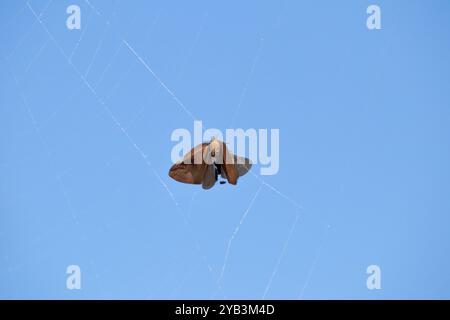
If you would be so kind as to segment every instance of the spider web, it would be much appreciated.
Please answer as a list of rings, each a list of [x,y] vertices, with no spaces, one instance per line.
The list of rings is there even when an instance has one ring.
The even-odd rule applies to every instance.
[[[40,13],[35,9],[30,1],[24,2],[25,7],[34,17],[31,27],[19,40],[4,60],[12,61],[16,53],[37,25],[43,30],[47,37],[25,67],[25,77],[37,61],[44,50],[50,50],[49,46],[52,45],[52,50],[57,50],[78,78],[80,84],[89,90],[96,102],[97,107],[104,111],[108,118],[127,141],[150,171],[152,176],[168,196],[171,206],[175,209],[188,233],[199,259],[198,265],[193,267],[192,271],[200,267],[205,268],[210,275],[214,289],[209,298],[221,297],[226,298],[226,277],[228,264],[232,256],[233,248],[238,245],[238,237],[255,204],[261,200],[260,193],[264,189],[272,193],[290,205],[294,213],[292,221],[280,248],[271,272],[260,298],[264,299],[268,296],[280,270],[283,259],[289,250],[292,239],[303,216],[308,214],[302,205],[255,173],[251,171],[251,176],[257,181],[258,187],[251,196],[247,205],[243,207],[241,217],[235,224],[224,246],[223,261],[219,267],[213,267],[192,224],[191,214],[199,192],[193,193],[187,208],[182,208],[168,184],[155,167],[152,157],[134,138],[129,130],[136,118],[140,117],[146,109],[142,105],[126,126],[113,111],[108,104],[109,99],[121,84],[121,77],[110,87],[109,94],[101,96],[97,90],[99,86],[108,76],[108,71],[114,64],[120,52],[126,51],[131,62],[124,76],[131,71],[133,60],[141,66],[175,104],[179,111],[192,120],[198,119],[177,94],[168,81],[155,72],[151,62],[134,48],[134,44],[129,42],[126,36],[119,34],[116,48],[97,80],[89,80],[90,73],[97,60],[106,36],[110,33],[116,11],[118,0],[114,2],[112,13],[107,17],[90,0],[85,0],[89,13],[79,38],[71,52],[67,53],[50,30],[45,21],[45,13],[54,1],[49,0]],[[26,90],[10,66],[9,71],[14,82],[18,89],[21,104],[29,118],[38,139],[51,167],[57,167],[55,158],[49,145],[40,131],[47,124],[36,121],[33,104],[26,95]],[[83,44],[84,39],[89,30],[90,19],[100,19],[104,23],[104,28],[87,68],[83,71],[75,65],[72,59]],[[261,37],[252,60],[237,103],[230,120],[233,124],[241,109],[245,107],[245,98],[249,93],[249,85],[261,59],[262,53],[267,42],[266,37]],[[64,177],[63,173],[54,170],[54,176],[71,218],[82,238],[88,241],[81,225]],[[325,224],[325,232],[318,244],[315,256],[310,263],[305,283],[298,288],[299,294],[296,298],[303,298],[320,258],[320,254],[328,241],[330,226]],[[183,77],[183,68],[200,40],[202,31],[206,26],[203,18],[181,67],[178,71],[177,80]],[[189,272],[171,292],[174,297],[183,286],[190,274]],[[25,263],[8,268],[9,273],[25,266]],[[273,25],[278,24],[282,13],[280,9]],[[160,18],[159,11],[151,24],[155,26]],[[74,91],[69,100],[76,96],[78,91]],[[59,111],[55,111],[48,120],[52,119]],[[23,6],[17,14],[23,13]],[[44,259],[48,256],[44,255],[40,259]],[[96,263],[91,259],[90,264]],[[208,17],[206,12],[203,17]]]

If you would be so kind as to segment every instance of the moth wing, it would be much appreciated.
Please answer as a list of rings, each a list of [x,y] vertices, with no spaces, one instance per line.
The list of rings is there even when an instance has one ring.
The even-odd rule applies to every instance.
[[[251,160],[247,158],[234,155],[235,166],[237,170],[238,174],[239,178],[240,177],[246,174],[251,169],[252,165]]]
[[[178,182],[194,184],[201,184],[203,180],[207,167],[203,160],[203,149],[208,145],[204,143],[197,146],[192,149],[184,156],[182,160],[176,163],[170,168],[169,172],[169,176]],[[197,164],[195,163],[195,159],[201,159],[201,162]]]
[[[171,168],[169,172],[169,176],[175,180],[179,182],[193,184],[201,184],[207,167],[206,164],[197,165],[193,164],[187,164],[180,162],[181,163],[174,164]]]
[[[237,170],[238,174],[239,178],[240,177],[246,174],[251,169],[252,165],[251,160],[247,158],[234,155],[235,166]],[[228,179],[224,170],[223,171],[222,169],[221,176],[224,179]]]
[[[191,149],[188,153],[184,155],[183,159],[180,161],[186,164],[203,164],[204,160],[203,159],[203,154],[208,146],[208,143],[203,143],[198,145]]]
[[[208,189],[212,188],[215,185],[216,181],[215,173],[215,169],[214,165],[207,165],[207,168],[203,178],[202,184],[202,188],[204,189]]]

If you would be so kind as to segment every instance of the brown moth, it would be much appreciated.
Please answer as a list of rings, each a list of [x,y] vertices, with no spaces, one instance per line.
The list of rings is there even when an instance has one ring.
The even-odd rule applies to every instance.
[[[203,189],[209,189],[213,187],[217,181],[219,175],[233,185],[236,185],[239,177],[244,175],[251,169],[251,163],[249,159],[243,157],[239,157],[229,152],[225,143],[212,137],[210,143],[203,143],[198,145],[192,149],[179,161],[172,166],[169,171],[169,176],[179,182],[193,184],[202,184]],[[222,185],[226,181],[220,181]]]

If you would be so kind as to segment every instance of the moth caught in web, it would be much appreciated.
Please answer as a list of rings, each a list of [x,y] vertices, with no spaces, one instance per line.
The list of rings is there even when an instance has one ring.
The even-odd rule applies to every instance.
[[[180,160],[173,165],[169,171],[169,176],[179,182],[191,184],[201,184],[203,189],[209,189],[213,187],[219,179],[219,175],[223,179],[218,183],[225,184],[227,180],[229,184],[236,185],[239,178],[244,175],[250,170],[252,165],[249,159],[235,155],[229,152],[226,145],[223,141],[218,140],[213,137],[209,143],[203,143],[196,146],[192,149]]]

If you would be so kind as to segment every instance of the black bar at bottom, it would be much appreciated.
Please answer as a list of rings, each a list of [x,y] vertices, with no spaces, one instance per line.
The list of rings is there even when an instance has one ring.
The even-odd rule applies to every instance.
[[[77,316],[92,315],[92,311],[97,312],[103,316],[107,315],[128,317],[132,314],[137,314],[139,319],[252,319],[288,319],[317,317],[323,315],[331,315],[355,313],[363,317],[367,315],[374,316],[386,317],[386,309],[396,309],[404,314],[414,314],[418,311],[447,311],[450,305],[450,301],[420,300],[337,300],[325,300],[321,301],[315,300],[20,300],[2,300],[0,304],[1,311],[6,311],[9,307],[16,315],[22,311],[38,312]]]

